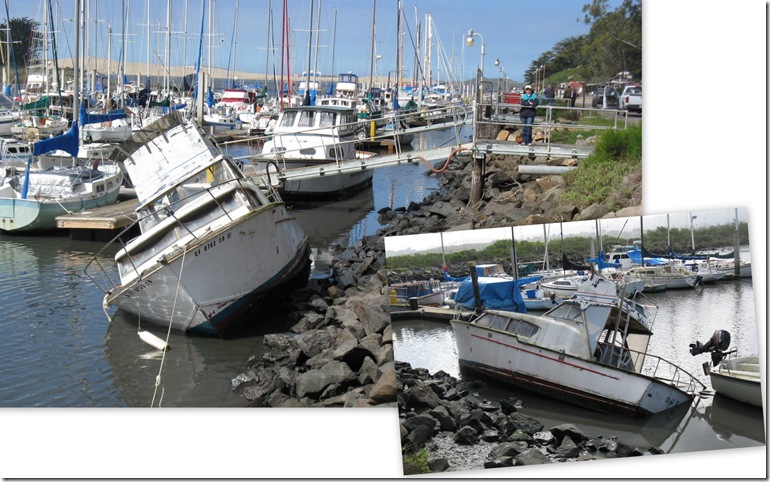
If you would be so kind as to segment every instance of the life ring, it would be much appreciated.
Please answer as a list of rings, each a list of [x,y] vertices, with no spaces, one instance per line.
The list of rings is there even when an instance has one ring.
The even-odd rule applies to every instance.
[[[36,142],[40,137],[40,133],[38,129],[33,127],[28,127],[24,132],[23,136],[26,141],[31,142]]]

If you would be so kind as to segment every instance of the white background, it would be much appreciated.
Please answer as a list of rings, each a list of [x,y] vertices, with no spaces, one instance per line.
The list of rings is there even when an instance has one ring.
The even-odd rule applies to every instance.
[[[748,208],[756,306],[763,361],[766,346],[767,108],[766,66],[767,62],[766,5],[763,1],[645,0],[644,5],[644,210],[646,214],[740,207]],[[195,477],[218,478],[402,477],[397,409],[176,409],[4,409],[0,411],[0,477],[123,477],[130,478]],[[664,477],[766,477],[766,449],[761,447],[605,461],[442,474],[441,477]],[[512,10],[511,24],[517,20]]]

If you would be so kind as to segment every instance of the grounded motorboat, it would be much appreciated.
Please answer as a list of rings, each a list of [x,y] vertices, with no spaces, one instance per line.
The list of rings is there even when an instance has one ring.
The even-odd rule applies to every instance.
[[[703,353],[710,353],[712,361],[703,363],[704,373],[709,375],[712,387],[716,392],[732,399],[762,408],[761,374],[758,355],[727,357],[734,354],[736,350],[726,351],[729,347],[731,339],[730,333],[724,330],[716,330],[710,339],[705,343],[696,342],[690,345],[690,352],[693,356]]]
[[[221,154],[193,121],[184,121],[179,113],[173,112],[153,123],[119,146],[113,159],[122,162],[132,179],[139,202],[136,209],[141,234],[127,242],[114,256],[120,280],[116,283],[112,271],[102,266],[98,253],[86,268],[86,273],[105,293],[105,312],[112,306],[138,315],[142,319],[190,333],[225,336],[233,334],[249,321],[245,314],[276,294],[306,283],[310,269],[309,246],[303,230],[274,190],[267,186],[264,191],[246,178],[232,159]],[[120,234],[100,252],[122,239]]]
[[[654,307],[634,308],[635,316],[629,308],[638,304],[616,297],[616,284],[594,273],[582,289],[584,296],[566,300],[541,316],[489,309],[468,321],[457,319],[451,321],[456,338],[460,366],[486,375],[537,392],[591,409],[633,417],[648,416],[692,401],[696,393],[704,388],[703,384],[683,369],[658,356],[648,353]]]
[[[115,163],[105,163],[96,169],[89,165],[65,167],[50,167],[44,170],[32,170],[33,159],[29,157],[25,171],[6,176],[0,171],[0,230],[6,232],[24,233],[50,231],[56,229],[56,217],[67,214],[112,204],[117,201],[124,174]],[[70,162],[78,150],[78,130],[76,122],[70,131],[64,135],[35,143],[32,156],[38,156],[50,151],[60,149],[66,150],[70,155]]]
[[[355,111],[349,108],[334,106],[299,106],[283,110],[272,132],[265,133],[270,136],[263,146],[262,154],[255,159],[259,161],[274,161],[283,170],[301,167],[323,167],[325,172],[322,176],[310,179],[285,181],[280,191],[283,199],[302,199],[341,196],[369,186],[372,181],[373,169],[363,169],[351,172],[339,173],[333,172],[340,162],[373,157],[373,153],[357,152],[355,148],[354,130],[357,124]]]

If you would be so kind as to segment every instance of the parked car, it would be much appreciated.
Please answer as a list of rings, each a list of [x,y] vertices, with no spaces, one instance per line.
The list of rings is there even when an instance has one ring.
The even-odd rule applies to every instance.
[[[627,85],[623,90],[620,96],[619,104],[619,108],[624,110],[633,111],[641,113],[642,111],[642,87],[635,85]]]
[[[617,91],[613,88],[609,86],[599,86],[594,92],[592,103],[592,108],[603,108],[605,104],[603,99],[606,97],[606,108],[618,108],[619,104],[619,97]]]

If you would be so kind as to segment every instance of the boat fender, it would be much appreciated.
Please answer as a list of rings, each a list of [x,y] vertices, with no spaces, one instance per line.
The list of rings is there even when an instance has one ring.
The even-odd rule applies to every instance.
[[[166,350],[171,348],[165,341],[151,333],[146,331],[139,331],[138,334],[140,338],[143,341],[148,344],[159,350]]]

